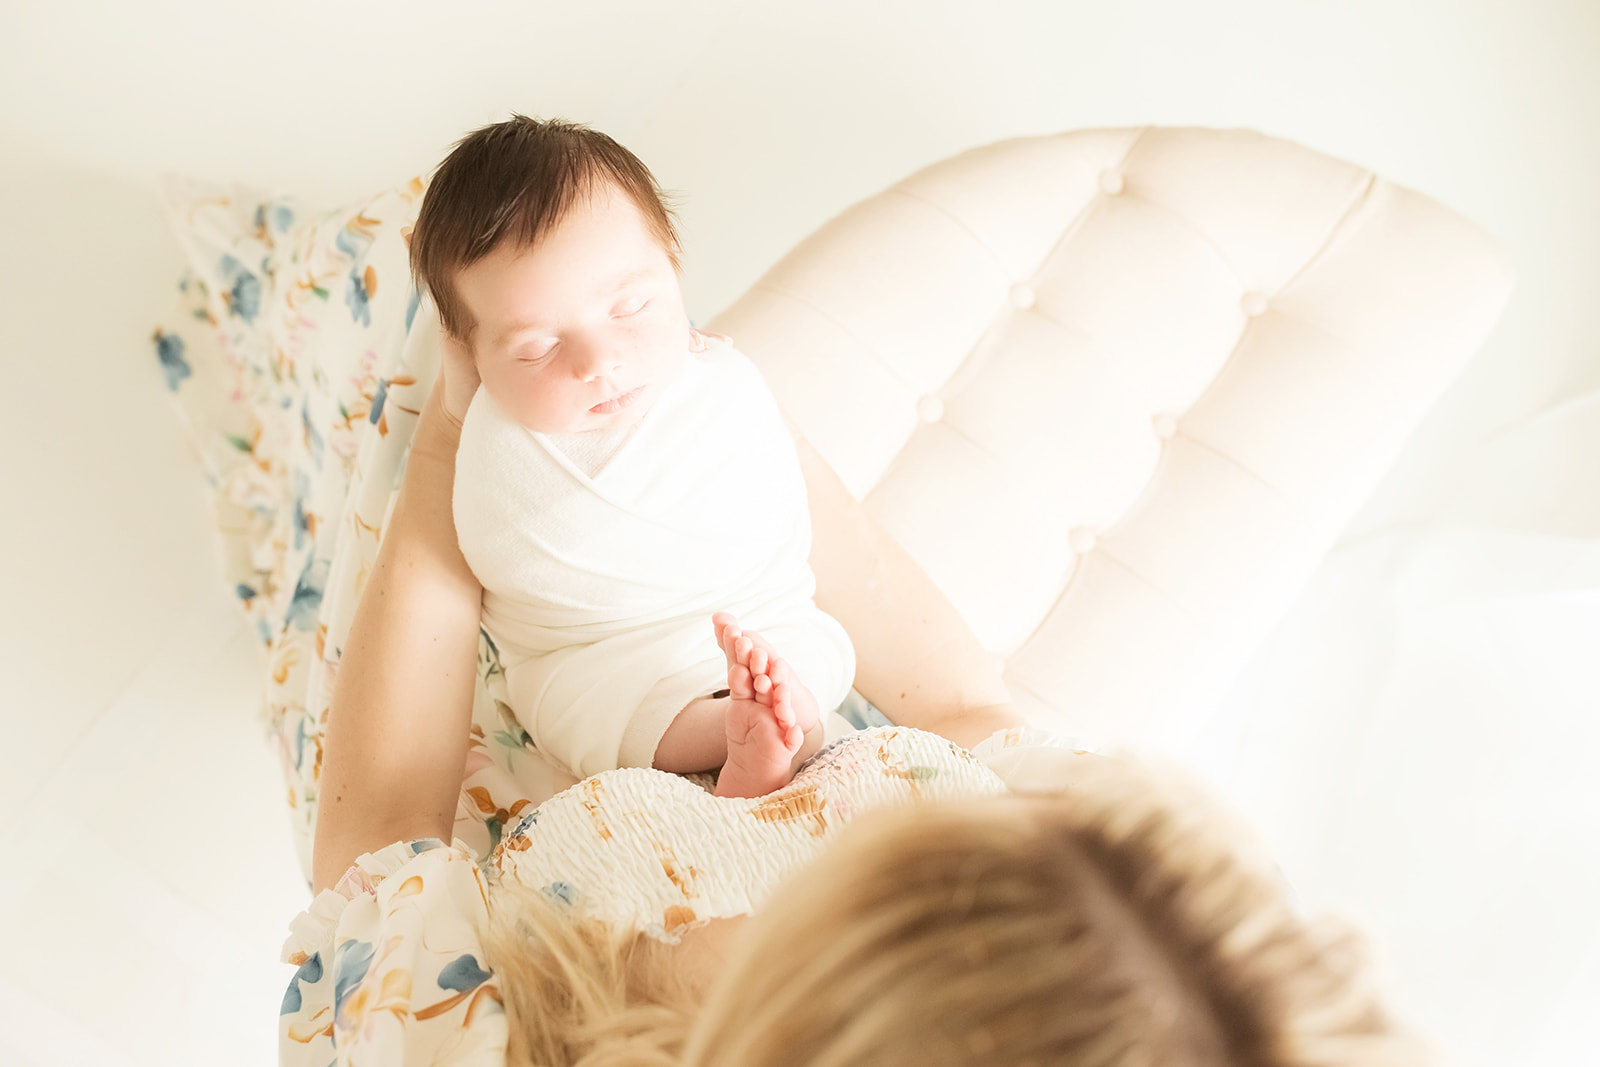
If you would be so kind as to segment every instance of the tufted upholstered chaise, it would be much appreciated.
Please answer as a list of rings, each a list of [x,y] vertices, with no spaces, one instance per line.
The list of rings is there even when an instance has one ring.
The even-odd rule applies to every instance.
[[[1510,289],[1510,272],[1485,234],[1451,210],[1350,164],[1250,131],[1146,128],[1084,131],[996,143],[931,166],[844,212],[798,246],[712,323],[758,363],[789,413],[866,507],[932,576],[1003,666],[1014,699],[1031,720],[1100,740],[1128,741],[1208,700],[1234,675],[1389,466],[1413,427],[1490,331]]]

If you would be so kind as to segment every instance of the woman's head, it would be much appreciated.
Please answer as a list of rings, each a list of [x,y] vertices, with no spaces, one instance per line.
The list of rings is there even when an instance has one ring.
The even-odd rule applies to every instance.
[[[1050,798],[1006,798],[903,809],[863,821],[776,895],[706,1005],[686,1051],[685,1064],[832,1067],[851,1065],[1079,1065],[1101,1067],[1209,1067],[1213,1065],[1377,1063],[1398,1050],[1365,977],[1353,937],[1344,929],[1310,926],[1291,909],[1273,869],[1217,811],[1197,797],[1113,760],[1093,762],[1074,791]]]
[[[1071,792],[1048,798],[1010,797],[924,804],[863,817],[764,905],[699,1011],[671,1036],[676,1056],[660,1060],[695,1067],[881,1067],[963,1065],[1122,1067],[1219,1067],[1223,1065],[1356,1065],[1416,1062],[1416,1047],[1395,1034],[1376,1000],[1355,938],[1342,926],[1309,924],[1292,909],[1272,865],[1204,799],[1115,760],[1092,765]]]

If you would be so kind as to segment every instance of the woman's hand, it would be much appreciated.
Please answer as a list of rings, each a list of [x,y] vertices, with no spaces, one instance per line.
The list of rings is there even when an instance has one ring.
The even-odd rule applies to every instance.
[[[459,429],[463,422],[466,411],[480,383],[474,356],[466,343],[441,329],[439,374],[434,387],[440,396],[443,412]]]

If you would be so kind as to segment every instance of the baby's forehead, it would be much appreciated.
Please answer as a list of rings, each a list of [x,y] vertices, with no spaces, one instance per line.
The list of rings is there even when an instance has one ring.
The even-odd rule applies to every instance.
[[[463,303],[472,323],[471,330],[474,342],[491,345],[508,343],[520,334],[549,327],[568,313],[627,300],[640,291],[640,283],[653,283],[663,275],[660,265],[630,258],[601,265],[572,264],[565,269],[562,283],[552,289],[535,281],[535,275],[519,269],[520,264],[538,251],[536,246],[519,247],[509,246],[491,253],[488,269],[498,280],[482,285],[462,288]]]

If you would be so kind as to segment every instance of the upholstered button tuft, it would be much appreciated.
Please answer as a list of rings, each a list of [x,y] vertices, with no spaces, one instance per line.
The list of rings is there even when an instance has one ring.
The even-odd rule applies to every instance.
[[[1177,425],[1176,419],[1172,416],[1167,414],[1158,414],[1152,420],[1154,432],[1161,439],[1171,438],[1176,433]]]
[[[1100,172],[1098,179],[1099,188],[1105,195],[1112,196],[1118,195],[1124,190],[1125,184],[1123,175],[1120,171],[1113,169],[1107,169]]]
[[[1036,294],[1032,286],[1024,282],[1020,282],[1011,287],[1008,295],[1011,305],[1018,310],[1028,310],[1034,307],[1037,301]]]
[[[944,404],[937,396],[927,395],[919,399],[916,406],[917,415],[922,421],[930,423],[939,421],[944,416]]]
[[[1068,543],[1071,550],[1075,553],[1081,555],[1092,551],[1096,543],[1096,531],[1086,525],[1071,529],[1068,536]]]
[[[1267,310],[1268,304],[1266,296],[1259,292],[1253,291],[1244,294],[1241,300],[1241,308],[1246,315],[1253,318],[1261,315]]]

